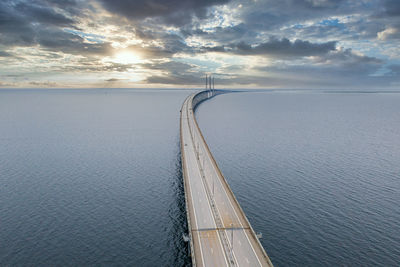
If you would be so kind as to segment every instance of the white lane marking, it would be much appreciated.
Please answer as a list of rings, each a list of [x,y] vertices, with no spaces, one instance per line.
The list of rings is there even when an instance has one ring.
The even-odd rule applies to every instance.
[[[220,185],[225,193],[224,197],[228,198],[228,201],[236,216],[242,228],[243,228],[243,225],[240,220],[239,216],[238,216],[236,211],[232,204],[231,199],[229,198],[226,190],[222,183],[221,179],[218,174],[218,172],[215,165],[213,163],[211,159],[210,153],[208,153],[210,151],[207,151],[208,157],[207,158],[207,162],[211,163],[216,175],[217,175],[217,179]],[[256,258],[260,265],[261,267],[262,265],[257,254],[255,251],[253,246],[246,232],[247,231],[244,231],[245,235],[254,254]],[[200,141],[202,144],[202,151],[204,146],[205,149],[205,147],[204,140],[201,138],[200,137]],[[198,133],[200,130],[198,127],[194,127],[195,130],[196,128]]]
[[[199,231],[197,231],[197,234],[199,238],[200,250],[203,264],[205,265],[202,248],[201,241],[199,233]],[[192,145],[194,145],[194,142],[192,138],[191,137],[190,130],[190,126],[189,117],[188,115],[187,122],[188,120],[189,133],[190,139],[192,139]],[[195,212],[194,204],[192,204],[194,210],[195,218],[195,222],[197,227],[195,228],[198,228],[197,221],[196,213]],[[218,232],[217,234],[220,245],[221,249],[222,247],[222,242],[220,238]],[[227,267],[228,265],[228,263],[226,257],[224,257]],[[190,189],[191,187],[191,185],[190,180],[189,183]],[[204,188],[202,189],[205,190],[204,185],[200,187]],[[191,196],[192,194],[192,190],[191,188],[190,191]],[[215,226],[216,226],[214,219],[213,221]],[[196,152],[192,151],[190,152],[194,153]],[[200,193],[199,192],[198,190],[198,196]],[[191,179],[187,179],[189,180]]]
[[[225,251],[221,248],[223,248],[222,241],[218,233],[217,234],[220,245],[221,250],[222,252]],[[202,191],[203,191],[205,196],[207,196],[204,186],[204,184],[201,179],[201,185]],[[209,211],[211,215],[211,218],[213,218],[213,216],[211,212],[211,209],[210,204],[207,200],[208,203]],[[226,265],[229,266],[228,262],[226,257],[224,257]],[[197,168],[198,174],[201,178],[201,174],[199,169]],[[216,229],[216,224],[214,220],[215,219],[212,219],[214,226]],[[194,148],[194,142],[192,138],[192,145]],[[195,151],[192,152],[195,153]]]
[[[205,265],[204,258],[201,243],[201,241],[199,231],[197,231],[198,240],[200,248],[200,253],[203,265],[204,263]],[[193,202],[192,203],[193,211],[195,219],[196,229],[198,229],[197,219],[196,214],[195,206]],[[192,190],[191,186],[190,179],[187,179],[189,184],[191,198],[193,199]],[[186,161],[187,160],[185,156],[185,161],[184,163],[186,167],[188,165]]]
[[[225,197],[228,198],[228,201],[236,216],[242,228],[243,228],[243,224],[241,222],[239,217],[236,212],[236,211],[231,202],[230,198],[229,198],[225,188],[223,185],[221,180],[216,169],[216,168],[212,162],[211,163],[212,165],[214,170],[217,175],[219,183],[224,191],[225,193]],[[258,262],[259,262],[260,266],[262,266],[262,265],[248,237],[246,231],[244,231],[246,237],[252,250],[253,250],[254,254],[255,255]],[[211,161],[211,158],[209,158],[209,161]]]
[[[207,205],[209,209],[208,209],[210,216],[211,214],[212,222],[215,229],[217,226],[211,210],[210,204],[208,200],[207,198],[207,200]],[[204,194],[207,197],[207,195],[204,184],[202,180],[200,180],[201,182],[201,187]],[[220,243],[221,251],[225,254],[223,247],[222,241],[217,232],[217,234]],[[227,266],[229,266],[228,262],[226,257],[224,257],[225,261]],[[201,174],[199,169],[197,168],[196,169],[198,172],[198,174],[201,178]]]
[[[237,264],[239,265],[239,263],[237,259],[236,254],[233,248],[232,250],[231,250]],[[232,244],[233,242],[229,239],[228,232],[226,229],[225,232],[228,238],[230,245],[231,243],[231,247],[232,249]]]
[[[205,186],[203,180],[201,180],[202,182],[202,186],[201,186],[204,191],[204,192],[206,195],[207,196],[207,192],[205,190]],[[233,250],[232,253],[232,254],[235,259],[235,260],[238,264],[237,256],[236,258],[236,254]],[[217,205],[215,206],[219,215],[220,214],[222,213],[219,210]],[[222,240],[220,238],[218,232],[217,234],[218,238],[220,240],[221,246],[222,244]],[[215,226],[216,226],[215,219],[213,215],[212,214],[213,221]],[[227,257],[226,255],[225,260],[226,264],[229,265],[227,261]],[[198,173],[201,177],[200,169],[198,169]],[[207,203],[208,202],[210,208],[210,204],[207,197]],[[225,233],[227,236],[227,233],[225,229]],[[224,253],[225,255],[225,250],[222,250]],[[199,164],[198,161],[197,164]],[[228,239],[229,241],[229,236]],[[218,177],[217,178],[218,180]]]
[[[233,249],[232,252],[232,254],[235,259],[236,263],[238,263],[237,256],[236,258],[236,254]],[[218,205],[216,205],[215,208],[217,209],[217,213],[220,214],[222,213],[219,210]],[[229,237],[226,229],[225,232],[226,237],[227,235],[228,240],[231,244],[232,247],[232,244],[230,240],[229,241]],[[217,235],[221,243],[222,246],[222,242],[220,238],[218,232]],[[213,216],[214,225],[216,226],[215,219]],[[225,257],[225,260],[228,266],[228,264],[227,259]],[[204,185],[203,183],[203,188],[205,191]],[[225,255],[225,250],[222,250],[224,253]]]
[[[226,235],[231,246],[232,246],[232,242],[229,237],[231,236],[229,234],[228,236],[228,231],[226,230],[224,230],[225,234]],[[233,250],[232,249],[232,254],[236,262],[237,264],[238,262],[235,251]],[[215,209],[216,208],[218,214],[221,214],[220,209],[219,211],[218,205],[215,205]],[[203,185],[202,187],[205,191],[205,186],[203,182],[202,184]],[[227,214],[230,218],[229,213],[224,213]],[[213,220],[215,225],[216,225],[215,221]],[[219,234],[218,237],[220,240]],[[219,179],[218,177],[215,179]],[[213,174],[212,178],[214,176]],[[207,202],[210,204],[208,201]],[[226,192],[225,193],[226,195]],[[225,252],[224,253],[225,255]]]

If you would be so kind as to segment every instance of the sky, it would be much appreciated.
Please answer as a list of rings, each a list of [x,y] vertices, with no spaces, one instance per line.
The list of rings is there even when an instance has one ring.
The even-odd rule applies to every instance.
[[[400,0],[158,0],[0,0],[0,87],[9,88],[182,88],[199,88],[203,86],[205,74],[212,74],[215,78],[216,88],[245,88],[362,89],[366,88],[383,89],[400,89]]]

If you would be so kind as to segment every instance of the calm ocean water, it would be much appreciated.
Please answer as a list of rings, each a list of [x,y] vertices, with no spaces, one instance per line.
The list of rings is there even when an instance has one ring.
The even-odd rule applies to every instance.
[[[71,266],[106,265],[149,266],[183,266],[190,261],[187,250],[187,244],[181,240],[186,227],[186,222],[180,162],[179,135],[179,108],[189,92],[150,90],[107,90],[28,90],[20,91],[0,90],[0,265]]]
[[[199,124],[216,159],[255,230],[264,234],[261,241],[275,266],[400,266],[400,93],[360,93],[308,92],[271,92],[267,93],[238,93],[221,95],[200,106],[198,112]]]
[[[0,90],[0,265],[122,265],[145,266],[184,266],[190,264],[187,244],[181,239],[186,227],[179,148],[179,110],[184,99],[190,92],[177,90],[131,90],[100,89],[92,90]],[[364,265],[399,266],[400,256],[400,93],[341,93],[296,91],[287,92],[234,93],[222,95],[200,105],[198,112],[199,124],[212,151],[255,230],[263,233],[262,243],[276,266]]]

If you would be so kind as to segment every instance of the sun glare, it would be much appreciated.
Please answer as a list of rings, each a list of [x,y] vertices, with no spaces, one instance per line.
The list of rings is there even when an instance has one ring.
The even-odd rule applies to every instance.
[[[136,54],[132,52],[128,51],[124,51],[124,52],[117,53],[112,59],[113,62],[123,64],[134,64],[139,63],[141,62],[141,58]]]

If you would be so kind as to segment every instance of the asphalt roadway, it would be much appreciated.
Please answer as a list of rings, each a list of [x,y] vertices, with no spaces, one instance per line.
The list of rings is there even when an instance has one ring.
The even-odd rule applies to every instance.
[[[188,97],[182,105],[180,126],[181,142],[182,164],[184,179],[186,206],[190,231],[190,237],[193,265],[198,266],[272,266],[271,262],[256,236],[239,204],[217,165],[202,135],[195,118],[192,103],[194,97],[198,97],[196,93]]]

